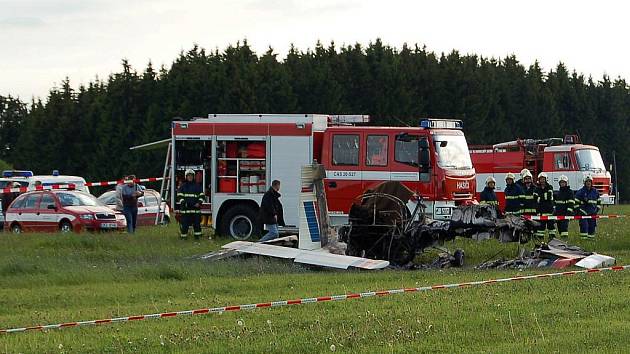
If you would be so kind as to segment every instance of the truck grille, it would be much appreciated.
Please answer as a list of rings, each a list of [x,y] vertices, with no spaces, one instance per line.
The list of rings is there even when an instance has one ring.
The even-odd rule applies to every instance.
[[[103,213],[97,213],[96,215],[96,219],[103,220],[114,220],[116,219],[115,214]]]
[[[593,183],[593,187],[601,194],[609,194],[609,186],[601,182],[595,182],[597,183]]]
[[[472,199],[472,194],[470,193],[461,193],[453,192],[453,199],[456,200],[465,200]]]

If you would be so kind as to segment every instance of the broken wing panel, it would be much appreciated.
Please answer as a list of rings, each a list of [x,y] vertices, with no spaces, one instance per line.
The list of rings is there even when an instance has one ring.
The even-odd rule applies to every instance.
[[[346,269],[350,267],[353,267],[365,269],[381,269],[386,267],[390,264],[388,261],[368,259],[364,258],[327,253],[319,251],[301,251],[301,253],[296,257],[295,262],[299,263],[315,265],[341,269]]]
[[[231,249],[240,252],[259,255],[268,256],[287,259],[294,258],[301,252],[300,250],[293,248],[278,246],[271,245],[267,244],[257,243],[242,241],[235,241],[222,246],[222,248],[227,249]]]
[[[334,268],[345,269],[352,267],[367,269],[382,269],[389,265],[389,261],[373,260],[364,258],[333,254],[322,251],[312,251],[265,244],[242,241],[236,241],[225,245],[221,248],[239,252],[258,255],[289,259],[293,259],[297,263],[307,264]]]

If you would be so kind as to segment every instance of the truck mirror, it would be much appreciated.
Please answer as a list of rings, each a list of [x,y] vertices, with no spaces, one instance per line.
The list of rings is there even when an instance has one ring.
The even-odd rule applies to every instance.
[[[442,148],[446,147],[448,142],[446,141],[441,141],[440,143],[440,147]]]
[[[430,166],[430,153],[428,139],[420,139],[418,143],[419,149],[418,155],[419,171],[421,173],[428,173]]]

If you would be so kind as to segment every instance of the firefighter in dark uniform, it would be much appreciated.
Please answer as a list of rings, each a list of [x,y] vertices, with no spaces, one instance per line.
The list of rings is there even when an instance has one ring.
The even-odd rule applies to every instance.
[[[535,189],[534,196],[536,203],[537,214],[541,216],[549,216],[553,215],[554,209],[554,195],[553,188],[547,181],[547,175],[544,171],[538,174],[538,184]],[[549,241],[556,236],[555,224],[553,220],[549,220],[547,221],[540,221],[541,227],[536,231],[536,235],[540,238],[544,238],[545,232],[547,229]]]
[[[523,215],[536,215],[537,211],[536,206],[535,191],[536,187],[533,182],[531,173],[527,170],[524,174],[523,179],[523,185],[522,190],[523,194],[522,199],[522,211]]]
[[[520,178],[520,179],[516,181],[516,184],[523,190],[525,189],[524,178],[525,175],[528,174],[531,176],[531,172],[526,168],[522,169],[519,174]]]
[[[504,191],[505,199],[505,215],[520,215],[522,211],[522,201],[523,193],[521,188],[514,182],[515,178],[514,173],[508,173],[505,178],[506,186]]]
[[[584,179],[584,186],[575,193],[575,199],[578,210],[577,215],[587,216],[592,216],[598,214],[600,202],[598,192],[592,185],[592,177],[587,175]],[[581,219],[579,222],[581,239],[595,239],[596,223],[596,219]]]
[[[195,173],[192,169],[187,169],[185,175],[185,181],[179,188],[177,192],[177,199],[181,216],[180,223],[180,235],[181,239],[186,239],[188,234],[189,227],[192,225],[194,232],[194,238],[198,240],[201,238],[202,234],[200,222],[201,222],[201,205],[204,200],[204,195],[201,184],[199,184],[194,181]]]
[[[480,204],[484,205],[489,205],[493,206],[498,209],[498,200],[495,191],[496,184],[496,180],[492,176],[488,176],[486,180],[486,185],[484,189],[480,194]]]
[[[574,215],[574,193],[568,185],[568,176],[562,175],[559,180],[559,191],[554,195],[555,210],[554,215],[559,216],[570,216]],[[558,220],[557,223],[559,233],[561,238],[567,239],[569,235],[568,230],[569,220]]]

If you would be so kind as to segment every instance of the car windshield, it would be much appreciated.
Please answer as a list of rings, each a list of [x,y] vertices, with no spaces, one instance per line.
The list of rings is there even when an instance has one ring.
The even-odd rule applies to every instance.
[[[91,195],[83,193],[66,193],[62,192],[57,194],[59,199],[62,206],[105,206],[101,202]]]
[[[576,151],[576,158],[578,166],[581,171],[588,171],[605,172],[605,166],[599,151],[594,149],[584,149]]]
[[[443,168],[448,169],[472,169],[472,164],[468,147],[465,137],[462,135],[435,135],[434,138],[435,148],[438,155],[438,165]]]
[[[104,193],[97,198],[98,200],[104,204],[116,204],[116,194],[115,190],[113,190]]]

